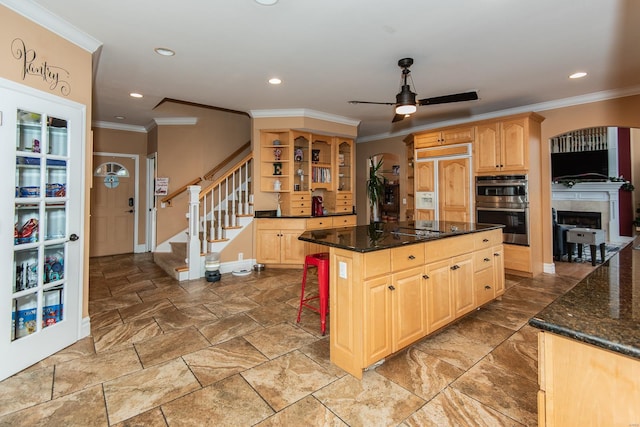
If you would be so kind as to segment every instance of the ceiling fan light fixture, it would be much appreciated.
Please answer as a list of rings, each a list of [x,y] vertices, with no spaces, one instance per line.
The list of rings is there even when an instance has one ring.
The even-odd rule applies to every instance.
[[[416,94],[411,91],[409,85],[405,84],[406,85],[402,85],[401,92],[396,95],[396,106],[395,113],[401,115],[408,115],[413,113],[417,111],[416,100]]]
[[[416,105],[412,104],[407,104],[409,105],[400,105],[396,106],[395,113],[400,115],[404,115],[406,116],[415,113],[417,109]]]

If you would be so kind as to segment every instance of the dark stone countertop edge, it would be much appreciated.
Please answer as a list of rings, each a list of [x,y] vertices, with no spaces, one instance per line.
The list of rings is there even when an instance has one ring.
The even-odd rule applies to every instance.
[[[317,244],[355,252],[364,253],[394,248],[414,244],[424,243],[430,241],[439,240],[452,237],[503,228],[503,225],[483,224],[482,229],[464,230],[441,232],[438,235],[425,237],[416,237],[408,240],[404,240],[388,244],[371,247],[359,247],[335,243],[304,236],[304,234],[298,237],[299,240]],[[312,230],[315,232],[320,232],[324,231],[331,232],[348,229],[356,229],[368,226],[357,226],[345,227],[322,230]]]
[[[529,325],[536,328],[553,333],[557,335],[572,339],[589,344],[634,358],[640,359],[640,348],[629,346],[611,341],[594,335],[582,333],[574,329],[565,328],[553,323],[547,322],[539,318],[535,317],[529,320]]]
[[[306,216],[286,216],[282,215],[277,217],[276,210],[268,210],[266,211],[256,211],[254,214],[254,218],[259,219],[301,219],[322,218],[344,216],[355,215],[355,213],[328,213],[327,215],[317,216],[310,215]]]

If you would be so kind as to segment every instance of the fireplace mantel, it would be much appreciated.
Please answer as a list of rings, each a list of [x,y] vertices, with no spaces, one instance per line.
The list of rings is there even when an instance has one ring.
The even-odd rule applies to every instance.
[[[620,240],[619,229],[619,217],[618,213],[619,207],[619,198],[618,191],[625,182],[580,182],[569,188],[563,184],[552,183],[552,201],[562,201],[585,202],[585,211],[593,210],[588,204],[595,202],[608,202],[608,218],[609,216],[608,229],[609,235],[608,241],[615,242]]]

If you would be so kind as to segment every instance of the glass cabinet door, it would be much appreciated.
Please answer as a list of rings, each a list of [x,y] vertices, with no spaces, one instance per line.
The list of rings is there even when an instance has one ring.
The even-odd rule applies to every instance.
[[[83,228],[83,167],[84,111],[82,106],[18,85],[14,85],[0,81],[0,169],[8,171],[14,183],[0,186],[0,266],[7,279],[0,286],[0,380],[77,341],[81,335],[82,255],[83,247],[79,237]]]
[[[19,340],[65,320],[64,302],[66,284],[65,277],[66,259],[65,246],[67,223],[67,199],[66,194],[69,147],[67,121],[41,112],[18,109],[16,119],[15,163],[14,236],[12,315],[11,340]]]
[[[352,192],[352,174],[353,148],[352,141],[348,140],[339,140],[338,141],[338,180],[337,191]]]
[[[293,189],[295,192],[300,191],[309,191],[310,187],[309,171],[310,157],[309,149],[310,143],[307,135],[300,135],[294,132],[294,187]]]

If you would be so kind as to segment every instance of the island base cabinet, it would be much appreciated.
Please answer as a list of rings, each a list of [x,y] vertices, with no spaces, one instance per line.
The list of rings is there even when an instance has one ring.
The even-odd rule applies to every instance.
[[[538,341],[539,361],[538,426],[543,427],[588,426],[635,426],[640,425],[640,360],[548,332],[540,332]]]

